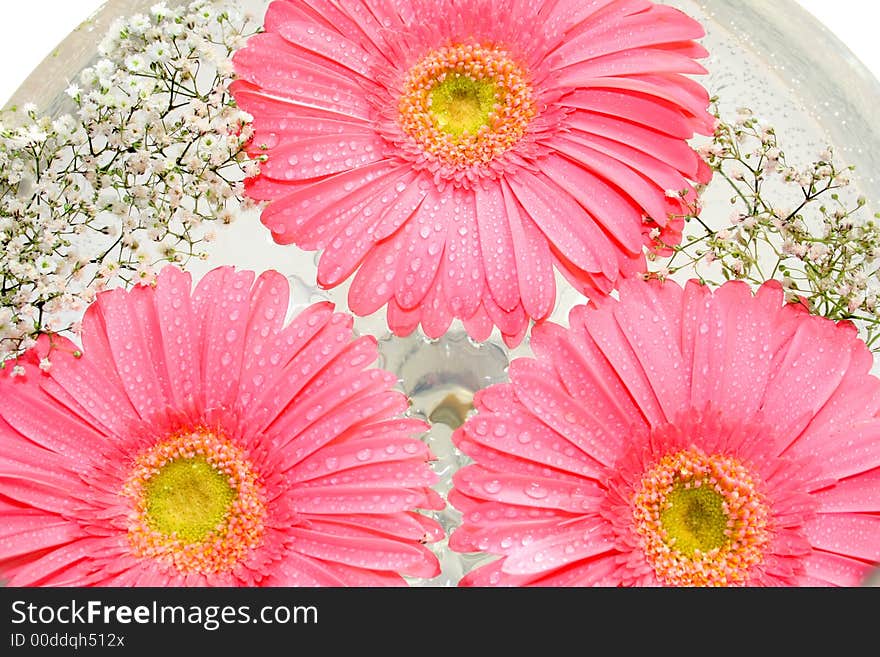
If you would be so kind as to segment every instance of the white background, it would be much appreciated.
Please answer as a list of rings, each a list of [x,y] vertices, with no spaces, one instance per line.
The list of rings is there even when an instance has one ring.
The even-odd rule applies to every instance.
[[[3,21],[0,30],[0,107],[4,104],[30,72],[68,33],[102,4],[102,0],[0,0]],[[864,63],[880,78],[880,38],[877,33],[880,20],[880,0],[800,0],[801,4],[813,13],[843,40]],[[776,0],[763,0],[770,3]]]

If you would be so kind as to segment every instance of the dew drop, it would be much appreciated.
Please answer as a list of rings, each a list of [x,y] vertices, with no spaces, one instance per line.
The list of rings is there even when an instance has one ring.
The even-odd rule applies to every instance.
[[[533,483],[526,487],[525,492],[528,496],[534,499],[542,499],[547,497],[549,493],[546,488],[537,483]]]
[[[502,483],[498,480],[492,480],[484,483],[483,487],[486,492],[490,494],[496,494],[502,490]]]

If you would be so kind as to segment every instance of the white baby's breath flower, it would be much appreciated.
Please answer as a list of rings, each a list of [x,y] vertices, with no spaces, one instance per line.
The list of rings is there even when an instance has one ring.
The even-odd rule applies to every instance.
[[[47,138],[47,133],[35,125],[31,125],[24,129],[19,129],[19,139],[27,145],[38,145],[43,143]]]
[[[168,8],[165,2],[161,2],[155,4],[150,7],[150,13],[157,21],[161,21],[168,16],[169,12]]]
[[[32,103],[23,107],[13,127],[0,126],[0,184],[9,192],[0,194],[0,277],[15,284],[13,293],[0,298],[0,355],[17,354],[33,345],[34,330],[51,331],[79,328],[75,316],[94,299],[97,291],[116,285],[153,281],[157,258],[183,264],[187,256],[204,257],[193,245],[214,240],[217,234],[204,235],[208,224],[233,221],[234,216],[226,201],[244,193],[240,182],[247,159],[238,155],[252,133],[243,114],[233,107],[227,90],[233,74],[227,53],[243,40],[243,31],[234,11],[222,15],[213,0],[200,0],[183,10],[169,9],[165,3],[155,4],[148,13],[117,20],[99,46],[100,59],[81,73],[65,92],[77,105],[75,117],[43,118]],[[41,146],[39,167],[34,161],[35,145]],[[232,164],[242,169],[236,177]]]
[[[129,29],[136,34],[142,34],[148,30],[152,25],[150,18],[143,14],[136,14],[128,20]]]
[[[127,56],[124,62],[126,69],[135,73],[139,73],[147,70],[148,66],[146,58],[141,53],[137,53]]]

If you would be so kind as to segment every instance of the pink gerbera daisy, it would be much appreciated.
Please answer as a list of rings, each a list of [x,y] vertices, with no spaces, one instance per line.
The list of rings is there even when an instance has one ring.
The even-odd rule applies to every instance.
[[[443,536],[439,525],[414,509],[443,507],[442,500],[429,487],[436,478],[426,463],[431,454],[414,436],[426,428],[420,420],[395,417],[407,408],[406,396],[391,389],[397,381],[391,373],[368,367],[378,357],[374,338],[352,338],[351,318],[324,302],[307,308],[285,326],[289,284],[278,272],[266,272],[255,281],[253,273],[220,267],[207,274],[192,293],[189,275],[166,266],[154,285],[102,292],[84,316],[82,353],[69,342],[45,336],[14,368],[8,362],[0,374],[0,575],[12,585],[333,585],[391,585],[405,583],[400,574],[426,578],[438,574],[438,560],[423,543]]]
[[[276,242],[323,250],[318,269],[318,284],[328,288],[340,284],[359,268],[349,291],[349,306],[356,314],[367,315],[387,304],[388,324],[397,335],[407,335],[419,325],[430,338],[442,335],[455,317],[462,320],[471,337],[483,340],[496,325],[509,344],[519,343],[531,319],[546,318],[556,301],[554,266],[579,290],[589,294],[610,292],[620,276],[644,270],[643,246],[678,243],[686,207],[694,201],[692,181],[706,182],[711,173],[685,140],[713,129],[706,91],[687,75],[706,72],[694,59],[707,54],[694,40],[705,34],[699,24],[677,10],[645,0],[552,0],[539,4],[517,0],[358,0],[343,4],[322,0],[275,0],[265,16],[265,33],[253,36],[233,60],[240,79],[232,89],[238,104],[255,117],[251,154],[264,159],[259,177],[248,182],[252,198],[271,201],[261,216]]]
[[[768,282],[753,296],[747,284],[731,281],[713,292],[697,283],[627,281],[620,289],[620,302],[609,299],[598,308],[577,307],[570,314],[570,330],[548,322],[534,329],[532,346],[538,358],[513,361],[509,383],[488,388],[477,397],[478,413],[455,434],[457,445],[477,462],[458,472],[449,500],[465,514],[449,543],[455,550],[499,554],[501,558],[468,574],[463,585],[857,585],[880,556],[880,381],[869,374],[873,357],[852,326],[809,315],[800,306],[784,305],[781,286]]]

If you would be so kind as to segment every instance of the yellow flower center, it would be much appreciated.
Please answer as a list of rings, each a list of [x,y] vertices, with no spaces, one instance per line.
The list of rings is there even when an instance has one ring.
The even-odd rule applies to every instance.
[[[536,113],[532,90],[526,74],[507,51],[499,48],[470,44],[445,47],[428,53],[408,73],[398,105],[399,124],[424,150],[449,165],[464,168],[477,164],[484,164],[508,150],[522,138]]]
[[[192,543],[200,541],[219,527],[229,511],[231,504],[236,497],[236,491],[230,484],[228,477],[216,469],[202,456],[171,461],[159,469],[158,473],[146,482],[144,494],[146,515],[149,524],[162,534],[169,535],[175,534],[185,542]]]
[[[155,445],[138,456],[122,492],[124,496],[132,500],[134,508],[129,525],[129,541],[136,556],[155,558],[169,563],[182,573],[214,574],[229,571],[246,557],[249,552],[261,544],[266,513],[264,490],[245,453],[240,448],[209,431],[200,430],[174,436]]]
[[[705,553],[723,546],[730,542],[726,532],[728,519],[724,506],[724,497],[710,487],[687,488],[679,483],[666,495],[666,508],[660,512],[660,522],[668,537],[668,542],[674,545],[678,551],[692,558],[698,550]]]
[[[490,125],[496,102],[496,88],[494,83],[488,80],[477,80],[456,72],[448,75],[434,86],[430,94],[430,108],[437,126],[448,134],[460,137],[465,133],[476,135],[482,127]]]
[[[733,458],[721,455],[709,455],[692,448],[662,458],[644,474],[633,500],[633,515],[636,531],[641,537],[645,556],[661,583],[678,586],[722,586],[746,583],[753,567],[762,561],[764,549],[770,540],[769,509],[750,470]]]

